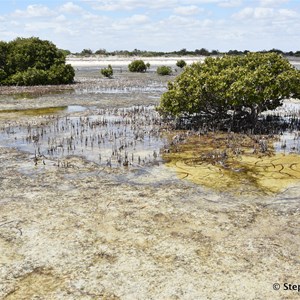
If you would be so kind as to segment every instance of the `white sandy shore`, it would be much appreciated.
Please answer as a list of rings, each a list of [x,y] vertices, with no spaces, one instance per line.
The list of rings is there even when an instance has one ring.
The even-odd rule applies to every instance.
[[[104,67],[109,64],[113,66],[128,66],[133,60],[137,60],[139,59],[143,60],[147,63],[149,62],[151,66],[167,65],[168,66],[175,66],[177,61],[181,59],[185,60],[187,64],[190,64],[198,61],[202,61],[206,58],[202,56],[186,57],[187,56],[179,57],[127,57],[111,56],[105,57],[101,56],[89,57],[71,57],[73,56],[67,58],[67,63],[72,65],[74,67]]]
[[[105,56],[77,57],[73,56],[68,56],[66,62],[74,67],[105,67],[109,64],[113,66],[126,66],[134,60],[140,59],[145,61],[146,63],[149,62],[151,66],[161,66],[159,65],[175,66],[177,61],[181,59],[185,60],[188,65],[194,62],[204,61],[205,56],[198,56],[166,57],[132,57],[110,56],[107,57]],[[300,64],[300,60],[293,60],[295,59],[289,61],[299,69]]]

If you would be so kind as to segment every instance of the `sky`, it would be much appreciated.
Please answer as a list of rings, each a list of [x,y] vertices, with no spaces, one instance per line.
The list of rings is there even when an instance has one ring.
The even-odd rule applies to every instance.
[[[80,52],[84,49],[90,49],[94,51],[102,49],[109,51],[122,50],[177,51],[184,48],[192,51],[203,48],[222,51],[235,50],[246,50],[255,51],[277,49],[284,51],[300,51],[300,0],[72,0],[0,0],[0,40],[9,41],[19,37],[38,37],[43,40],[51,40],[59,49],[66,49],[72,52]]]

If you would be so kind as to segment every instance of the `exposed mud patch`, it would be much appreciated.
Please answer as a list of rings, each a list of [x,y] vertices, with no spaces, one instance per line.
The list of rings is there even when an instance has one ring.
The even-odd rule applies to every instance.
[[[35,268],[34,270],[18,279],[18,281],[13,290],[8,293],[5,299],[9,300],[20,299],[48,299],[55,298],[56,293],[64,284],[63,280],[52,275],[50,271],[39,268]]]

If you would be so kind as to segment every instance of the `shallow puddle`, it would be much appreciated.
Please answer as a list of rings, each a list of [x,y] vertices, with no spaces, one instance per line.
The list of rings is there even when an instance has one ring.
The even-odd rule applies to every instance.
[[[282,153],[286,154],[291,153],[300,153],[300,133],[299,129],[300,109],[300,100],[291,99],[288,101],[284,101],[283,105],[272,111],[267,111],[262,114],[265,116],[277,117],[282,123],[286,123],[287,129],[281,132],[278,137],[278,141],[274,141],[274,148],[277,153]]]
[[[179,179],[186,179],[200,185],[219,191],[235,191],[239,193],[278,193],[289,187],[298,183],[300,179],[300,165],[299,146],[300,136],[299,131],[285,132],[276,139],[267,140],[263,137],[251,137],[243,135],[212,134],[186,137],[180,142],[180,134],[175,136],[171,142],[173,146],[170,153],[166,153],[162,150],[169,148],[170,140],[161,134],[161,128],[162,120],[152,106],[134,106],[129,108],[93,109],[78,105],[22,110],[12,110],[0,111],[0,116],[6,116],[13,113],[31,117],[46,115],[52,115],[48,120],[40,125],[36,123],[30,123],[26,126],[15,126],[7,125],[0,128],[0,146],[7,147],[12,147],[32,154],[31,167],[39,166],[47,168],[49,164],[61,167],[69,167],[69,157],[78,156],[102,166],[114,168],[119,167],[123,168],[134,167],[135,171],[125,174],[120,173],[120,182],[126,177],[125,181],[134,184],[153,184],[171,181],[175,179],[173,172],[177,173]],[[159,167],[166,161],[170,171],[165,167]],[[82,112],[81,116],[73,115],[77,112]],[[259,153],[264,145],[264,153]],[[150,165],[154,168],[143,168]],[[294,111],[296,106],[291,106]]]
[[[165,140],[161,137],[160,128],[161,119],[153,107],[146,107],[142,106],[123,109],[103,109],[95,111],[93,115],[83,116],[82,117],[72,116],[57,117],[43,125],[38,126],[28,125],[27,127],[21,126],[6,126],[0,129],[0,137],[1,145],[7,147],[14,147],[20,150],[29,152],[34,154],[34,164],[46,163],[46,159],[57,160],[58,165],[62,159],[68,156],[81,156],[88,160],[111,167],[120,166],[159,164],[161,160],[160,155],[160,148],[164,146]],[[85,109],[83,106],[72,106],[74,107],[58,108],[68,112],[81,111]],[[27,111],[27,113],[45,113],[44,109]],[[51,114],[54,110],[50,108]]]
[[[69,106],[50,107],[40,108],[22,109],[18,109],[0,110],[0,116],[6,114],[17,114],[27,116],[32,116],[49,115],[56,114],[62,112],[81,112],[86,110],[87,108],[83,106],[75,105],[71,105]]]

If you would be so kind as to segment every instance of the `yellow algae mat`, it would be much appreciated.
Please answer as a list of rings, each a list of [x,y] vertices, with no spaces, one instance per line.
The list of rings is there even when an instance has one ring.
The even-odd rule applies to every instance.
[[[300,156],[297,154],[292,154],[274,153],[272,145],[275,138],[272,136],[257,136],[234,134],[210,133],[205,135],[192,135],[182,139],[182,134],[177,136],[172,140],[181,139],[181,142],[172,142],[172,146],[169,153],[164,154],[164,158],[168,161],[167,165],[174,168],[180,178],[190,180],[195,183],[211,188],[222,191],[250,192],[277,193],[292,185],[297,184],[300,180]]]

